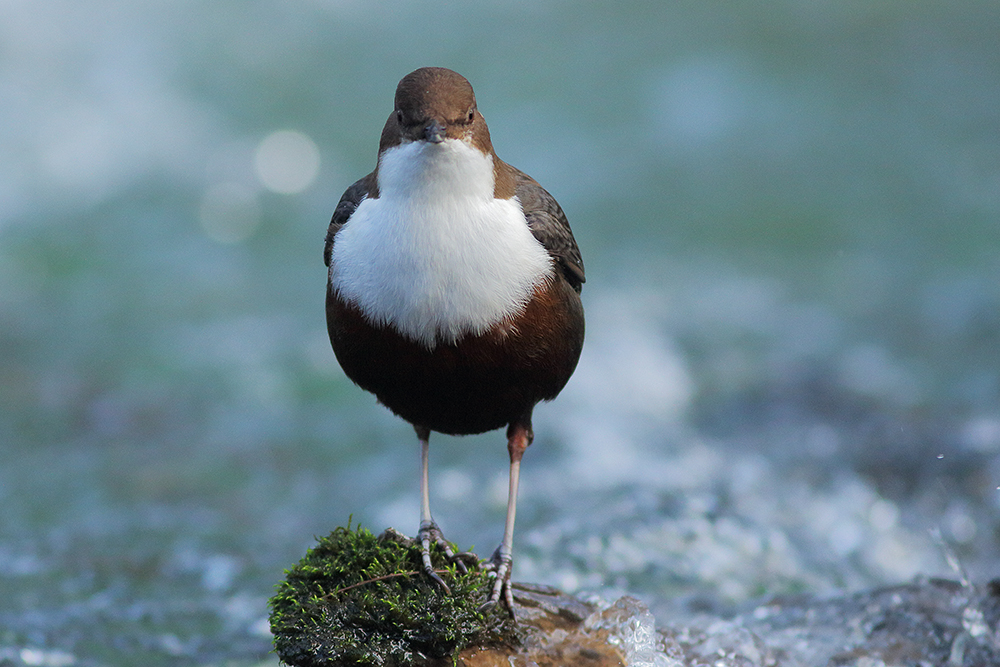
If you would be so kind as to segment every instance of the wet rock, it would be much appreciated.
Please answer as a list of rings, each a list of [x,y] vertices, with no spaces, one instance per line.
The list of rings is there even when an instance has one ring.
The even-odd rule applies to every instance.
[[[589,667],[613,667],[627,664],[626,655],[611,628],[588,623],[591,619],[600,618],[604,612],[594,605],[549,587],[514,584],[515,606],[521,632],[520,645],[499,646],[486,649],[469,649],[458,654],[457,664],[467,667],[507,667],[533,664],[542,667],[556,667],[562,665],[585,665]],[[619,625],[616,618],[615,627]]]
[[[466,666],[519,665],[627,665],[649,667],[827,667],[889,667],[894,665],[983,667],[1000,666],[1000,580],[979,586],[937,579],[920,579],[912,583],[839,596],[778,596],[730,618],[704,616],[678,621],[668,619],[655,629],[652,614],[640,601],[626,596],[611,604],[589,604],[553,590],[521,585],[517,587],[518,614],[529,629],[524,645],[463,654],[460,659]]]

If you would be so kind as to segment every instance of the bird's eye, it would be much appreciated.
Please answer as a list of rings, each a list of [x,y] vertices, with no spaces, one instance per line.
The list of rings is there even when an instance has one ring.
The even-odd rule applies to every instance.
[[[403,113],[401,110],[397,110],[396,113],[396,118],[398,123],[401,124],[403,123]]]
[[[471,109],[468,114],[467,118],[467,122],[472,122],[474,118],[475,110],[476,109]]]

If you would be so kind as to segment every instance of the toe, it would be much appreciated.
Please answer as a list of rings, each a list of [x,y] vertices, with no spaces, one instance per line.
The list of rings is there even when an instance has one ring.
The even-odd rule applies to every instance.
[[[481,613],[490,610],[502,599],[512,618],[516,621],[511,581],[512,561],[509,555],[505,555],[498,549],[490,560],[483,564],[483,569],[495,573],[495,578],[490,597],[485,604],[480,607]]]

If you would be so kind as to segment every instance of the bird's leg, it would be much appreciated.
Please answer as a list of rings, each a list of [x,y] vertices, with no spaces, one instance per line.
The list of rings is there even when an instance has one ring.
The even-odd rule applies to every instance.
[[[441,547],[449,561],[455,564],[462,573],[467,572],[467,568],[463,560],[468,558],[468,554],[462,553],[456,554],[444,538],[439,528],[433,520],[430,512],[429,489],[429,429],[419,426],[415,428],[421,447],[421,521],[417,539],[420,544],[423,570],[446,594],[450,594],[450,589],[433,567],[430,555],[430,545],[432,541]]]
[[[483,607],[489,608],[495,605],[502,595],[512,617],[515,616],[512,590],[510,581],[512,565],[512,545],[518,488],[520,462],[524,452],[531,443],[533,436],[529,414],[526,418],[511,423],[507,432],[510,467],[507,510],[503,540],[484,568],[495,572],[495,581],[490,598]]]

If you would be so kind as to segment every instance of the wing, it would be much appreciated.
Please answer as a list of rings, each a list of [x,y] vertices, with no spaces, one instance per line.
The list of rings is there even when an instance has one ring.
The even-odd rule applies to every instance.
[[[542,244],[557,263],[568,281],[577,292],[581,291],[585,278],[582,256],[573,235],[565,214],[553,196],[527,174],[516,169],[516,193],[533,236]]]
[[[354,212],[363,199],[367,197],[372,190],[375,181],[373,172],[355,182],[343,194],[333,214],[325,240],[324,255],[324,263],[329,267],[335,235]]]

